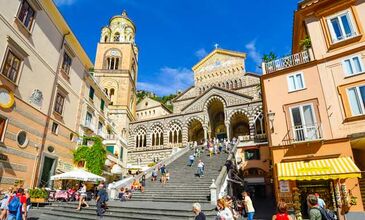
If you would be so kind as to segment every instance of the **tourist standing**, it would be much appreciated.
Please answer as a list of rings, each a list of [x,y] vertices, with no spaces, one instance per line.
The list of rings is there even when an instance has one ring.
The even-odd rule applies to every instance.
[[[316,196],[312,194],[309,194],[307,198],[307,202],[309,210],[309,219],[312,220],[322,220],[322,216],[319,205],[318,204],[318,200]]]
[[[189,157],[188,167],[189,165],[191,167],[193,165],[195,158],[194,154],[191,154]]]
[[[247,220],[253,220],[254,215],[255,213],[255,209],[254,209],[252,201],[250,197],[246,191],[245,190],[242,194],[244,206],[245,206],[245,210],[247,214]]]
[[[167,172],[165,164],[163,164],[160,169],[161,177],[161,182],[162,184],[166,184],[167,179],[166,178],[166,170]]]
[[[216,218],[216,220],[222,220],[220,219],[229,220],[234,220],[233,215],[233,214],[229,208],[228,209],[226,201],[222,198],[217,200],[217,206],[218,212]]]
[[[2,196],[1,205],[1,211],[0,220],[5,220],[7,218],[7,214],[8,204],[10,198],[12,194],[13,189],[11,186],[6,193],[5,192],[3,198]]]
[[[284,201],[280,201],[279,203],[278,201],[277,208],[277,212],[276,214],[272,216],[272,220],[293,220],[293,219],[289,214],[288,216],[287,209],[288,209],[287,205]]]
[[[82,182],[81,187],[79,190],[80,195],[78,208],[75,210],[79,210],[80,211],[83,204],[85,204],[88,209],[89,206],[87,202],[86,203],[87,192],[87,188],[85,183],[83,183]]]
[[[155,168],[152,172],[151,179],[151,181],[156,181],[157,179],[157,174],[158,176],[157,171]]]
[[[98,187],[98,191],[96,200],[96,204],[97,210],[96,210],[98,218],[100,219],[102,218],[104,213],[105,213],[106,205],[107,199],[108,201],[108,196],[103,184],[100,184]]]
[[[206,220],[206,216],[205,215],[202,211],[201,209],[201,205],[198,203],[194,203],[193,206],[193,212],[195,215],[195,220]]]
[[[146,184],[146,178],[145,173],[141,178],[141,191],[143,194]]]
[[[318,206],[323,209],[327,208],[326,207],[326,205],[323,199],[319,197],[321,196],[317,193],[315,193],[315,195],[317,198],[318,202]]]
[[[198,176],[200,177],[204,176],[204,166],[205,166],[203,162],[201,161],[203,160],[199,160],[199,162],[197,166]]]

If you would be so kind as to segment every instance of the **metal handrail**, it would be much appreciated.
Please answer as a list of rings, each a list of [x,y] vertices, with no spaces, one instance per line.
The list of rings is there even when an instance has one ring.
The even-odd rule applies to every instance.
[[[152,173],[159,165],[163,164],[168,165],[170,164],[184,154],[189,151],[189,145],[181,150],[167,158],[161,161],[152,167],[151,167],[143,172],[126,181],[121,180],[115,183],[112,183],[111,187],[108,189],[118,189],[122,187],[126,187],[131,185],[132,184],[134,180],[138,180],[142,178],[143,174],[147,178],[151,177]],[[117,183],[120,182],[120,184]]]

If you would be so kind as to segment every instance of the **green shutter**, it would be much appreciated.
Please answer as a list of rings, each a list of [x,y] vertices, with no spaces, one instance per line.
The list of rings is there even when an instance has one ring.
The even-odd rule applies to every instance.
[[[114,154],[114,146],[107,146],[106,149],[107,151],[113,154]]]

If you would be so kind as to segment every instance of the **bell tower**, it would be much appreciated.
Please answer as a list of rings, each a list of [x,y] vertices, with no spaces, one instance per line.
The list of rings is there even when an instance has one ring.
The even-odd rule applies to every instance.
[[[121,15],[117,15],[111,18],[108,25],[102,28],[100,40],[97,46],[97,50],[95,59],[94,76],[99,80],[101,85],[110,98],[112,103],[109,106],[109,116],[114,122],[119,134],[126,138],[129,125],[130,122],[135,120],[136,104],[136,87],[138,68],[138,49],[135,43],[135,38],[136,28],[134,24],[129,18],[125,10]]]

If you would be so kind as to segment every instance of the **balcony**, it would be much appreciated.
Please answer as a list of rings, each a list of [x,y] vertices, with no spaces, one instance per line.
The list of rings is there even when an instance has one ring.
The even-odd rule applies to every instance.
[[[314,55],[313,57],[313,52],[311,48],[308,49],[298,53],[294,54],[275,60],[265,63],[263,63],[263,74],[266,74],[275,72],[286,69],[313,61]]]
[[[88,130],[94,133],[95,133],[95,128],[96,128],[94,124],[92,122],[88,121],[83,121],[85,122],[81,123],[81,126],[86,130]]]
[[[284,138],[282,142],[282,145],[289,145],[298,143],[315,141],[322,140],[322,133],[321,124],[319,123],[314,123],[316,124],[308,125],[303,125],[293,126],[288,132]]]

